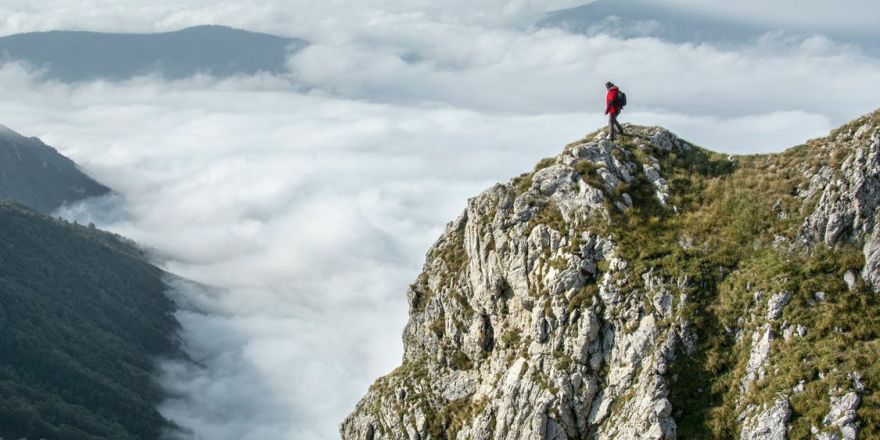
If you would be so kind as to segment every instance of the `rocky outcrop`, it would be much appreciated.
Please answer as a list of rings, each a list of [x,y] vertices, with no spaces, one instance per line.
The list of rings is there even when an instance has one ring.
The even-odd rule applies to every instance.
[[[809,186],[803,195],[806,200],[816,200],[815,205],[801,227],[800,238],[804,244],[821,243],[832,245],[842,241],[864,243],[864,254],[866,262],[862,276],[876,291],[880,288],[880,254],[876,228],[878,211],[880,204],[880,125],[872,115],[841,129],[829,141],[826,148],[837,154],[845,155],[839,169],[824,165],[815,172],[806,172],[810,180]]]
[[[830,404],[831,408],[829,412],[823,420],[823,425],[828,432],[816,432],[816,438],[820,440],[856,440],[858,425],[856,411],[860,403],[860,396],[854,392],[850,392],[842,396],[832,397]]]
[[[781,396],[770,406],[760,411],[748,411],[755,414],[741,421],[743,425],[740,438],[742,440],[787,440],[787,423],[791,416],[791,407],[787,398]]]
[[[537,439],[612,438],[674,439],[676,434],[664,373],[685,330],[681,325],[670,326],[683,302],[676,283],[628,270],[628,262],[617,256],[613,241],[586,226],[609,217],[608,209],[627,209],[633,202],[627,193],[614,194],[641,172],[660,180],[624,151],[605,139],[575,144],[525,180],[496,186],[471,201],[462,216],[452,223],[429,252],[425,270],[409,293],[412,317],[404,332],[405,352],[403,368],[423,368],[429,380],[413,381],[412,375],[393,374],[381,380],[396,390],[388,396],[376,385],[343,426],[344,438],[429,438],[432,429],[425,406],[434,403],[459,405],[460,413],[452,414],[443,430],[449,438]],[[642,294],[634,296],[627,286],[633,278],[643,278]],[[681,142],[666,132],[661,132],[669,144]],[[658,186],[658,200],[666,202]]]
[[[752,332],[750,350],[745,372],[741,381],[741,391],[744,395],[754,382],[763,378],[766,374],[765,368],[770,355],[771,343],[777,336],[773,324],[782,315],[782,310],[792,296],[790,291],[774,293],[767,300],[766,313],[763,318],[763,322]],[[761,292],[755,292],[754,297],[756,302],[761,301],[765,295]],[[752,314],[753,321],[760,318],[760,314]]]
[[[830,394],[829,413],[823,418],[821,428],[812,427],[811,431],[817,440],[856,440],[860,425],[857,412],[862,400],[861,395],[866,389],[860,374],[853,372],[848,376],[852,383],[852,389],[844,393],[839,389],[834,389]]]
[[[857,127],[846,147],[821,145],[826,156],[844,159],[784,173],[773,197],[764,196],[765,187],[754,184],[756,170],[776,169],[791,158],[737,159],[706,152],[659,128],[628,127],[634,136],[616,144],[596,135],[567,146],[559,156],[543,160],[533,172],[494,186],[471,200],[428,251],[423,271],[407,292],[411,316],[403,332],[404,357],[400,368],[377,381],[340,428],[344,440],[417,439],[646,439],[705,438],[786,439],[790,432],[810,432],[809,422],[797,418],[805,397],[819,389],[834,390],[831,378],[841,374],[812,359],[826,351],[809,351],[829,338],[851,337],[851,323],[831,330],[808,313],[822,313],[846,291],[863,292],[859,279],[847,287],[841,274],[860,272],[870,284],[877,245],[871,241],[880,192],[876,192],[878,133]],[[831,410],[814,435],[847,435],[858,427],[857,402],[840,393],[832,395]],[[819,246],[838,245],[842,252],[865,243],[865,267],[853,267],[849,258],[837,265],[789,264],[813,258]],[[803,373],[787,364],[785,353],[802,353]],[[707,406],[692,405],[688,399],[705,400]],[[821,277],[808,282],[795,277]],[[716,204],[710,197],[728,197]]]

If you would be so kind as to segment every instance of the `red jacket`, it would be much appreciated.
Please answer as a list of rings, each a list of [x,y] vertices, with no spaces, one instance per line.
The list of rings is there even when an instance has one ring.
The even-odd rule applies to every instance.
[[[620,112],[620,109],[615,106],[614,103],[616,99],[619,89],[615,85],[608,90],[606,98],[606,109],[605,114],[610,114],[608,113],[617,114]]]

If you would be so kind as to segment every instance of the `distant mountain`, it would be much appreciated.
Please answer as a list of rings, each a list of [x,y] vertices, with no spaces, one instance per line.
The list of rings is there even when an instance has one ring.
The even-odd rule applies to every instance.
[[[146,262],[138,249],[118,236],[51,218],[14,203],[3,200],[0,204],[0,375],[0,438],[17,439],[98,440],[158,439],[171,426],[155,409],[163,395],[154,381],[156,357],[177,355],[175,335],[179,325],[172,314],[175,305],[165,295],[164,272]]]
[[[654,0],[600,0],[577,7],[549,12],[536,26],[547,28],[558,28],[591,36],[603,34],[624,39],[646,37],[652,37],[676,43],[710,43],[722,45],[734,45],[753,42],[768,32],[781,31],[792,37],[806,37],[818,32],[799,28],[750,23],[730,18],[707,15],[682,6]],[[877,34],[867,35],[843,32],[823,32],[826,36],[836,41],[857,46],[869,55],[880,56],[880,43]]]
[[[144,74],[156,73],[171,80],[202,73],[223,77],[261,72],[280,73],[286,71],[285,62],[288,54],[306,46],[305,40],[251,32],[220,26],[200,26],[167,33],[139,34],[120,34],[72,31],[55,31],[17,34],[0,38],[0,61],[23,61],[45,70],[45,78],[73,82],[97,79],[121,80]]]
[[[38,139],[25,137],[0,124],[0,199],[12,199],[44,213],[49,213],[67,202],[72,202],[88,197],[102,195],[109,192],[108,188],[95,181],[80,170],[75,163]]]

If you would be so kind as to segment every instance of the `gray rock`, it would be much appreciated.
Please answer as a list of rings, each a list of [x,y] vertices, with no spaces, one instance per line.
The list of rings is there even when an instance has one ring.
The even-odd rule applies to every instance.
[[[857,414],[856,412],[861,402],[860,396],[855,392],[850,392],[840,396],[831,397],[830,410],[823,420],[823,427],[822,432],[817,432],[817,438],[821,439],[836,440],[855,440],[858,430]]]
[[[781,315],[783,308],[788,302],[793,294],[789,290],[784,292],[780,292],[773,295],[769,298],[767,306],[767,314],[766,316],[768,320],[773,320],[778,319]]]
[[[847,285],[848,289],[852,290],[855,286],[856,282],[857,281],[855,271],[854,273],[851,269],[844,274],[843,280]]]
[[[744,417],[742,425],[740,440],[783,440],[787,439],[787,423],[791,416],[791,407],[788,399],[784,396],[779,396],[772,405],[758,412],[752,407],[753,414]]]
[[[766,374],[765,367],[769,357],[771,343],[773,339],[773,336],[770,324],[766,324],[754,332],[752,336],[751,349],[748,362],[747,361],[746,371],[741,381],[741,391],[743,394],[747,392],[752,383],[763,378]]]
[[[880,291],[880,234],[875,233],[871,237],[865,244],[863,251],[866,263],[861,274],[863,279],[872,287],[875,292]]]
[[[852,382],[853,388],[856,392],[861,393],[865,391],[866,387],[862,380],[862,375],[857,372],[850,372],[849,377]]]
[[[650,136],[650,140],[652,144],[657,146],[662,149],[669,151],[673,150],[677,148],[684,149],[688,148],[687,144],[682,141],[672,133],[667,130],[660,128],[656,128]]]

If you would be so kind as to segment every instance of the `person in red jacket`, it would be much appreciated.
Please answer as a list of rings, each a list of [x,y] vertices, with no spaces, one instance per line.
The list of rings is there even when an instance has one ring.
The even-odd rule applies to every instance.
[[[615,138],[615,126],[621,135],[625,135],[622,127],[617,120],[617,116],[621,110],[617,105],[617,96],[620,89],[611,82],[607,82],[606,85],[607,92],[606,99],[606,107],[605,114],[609,116],[609,128],[610,140],[613,142]]]

